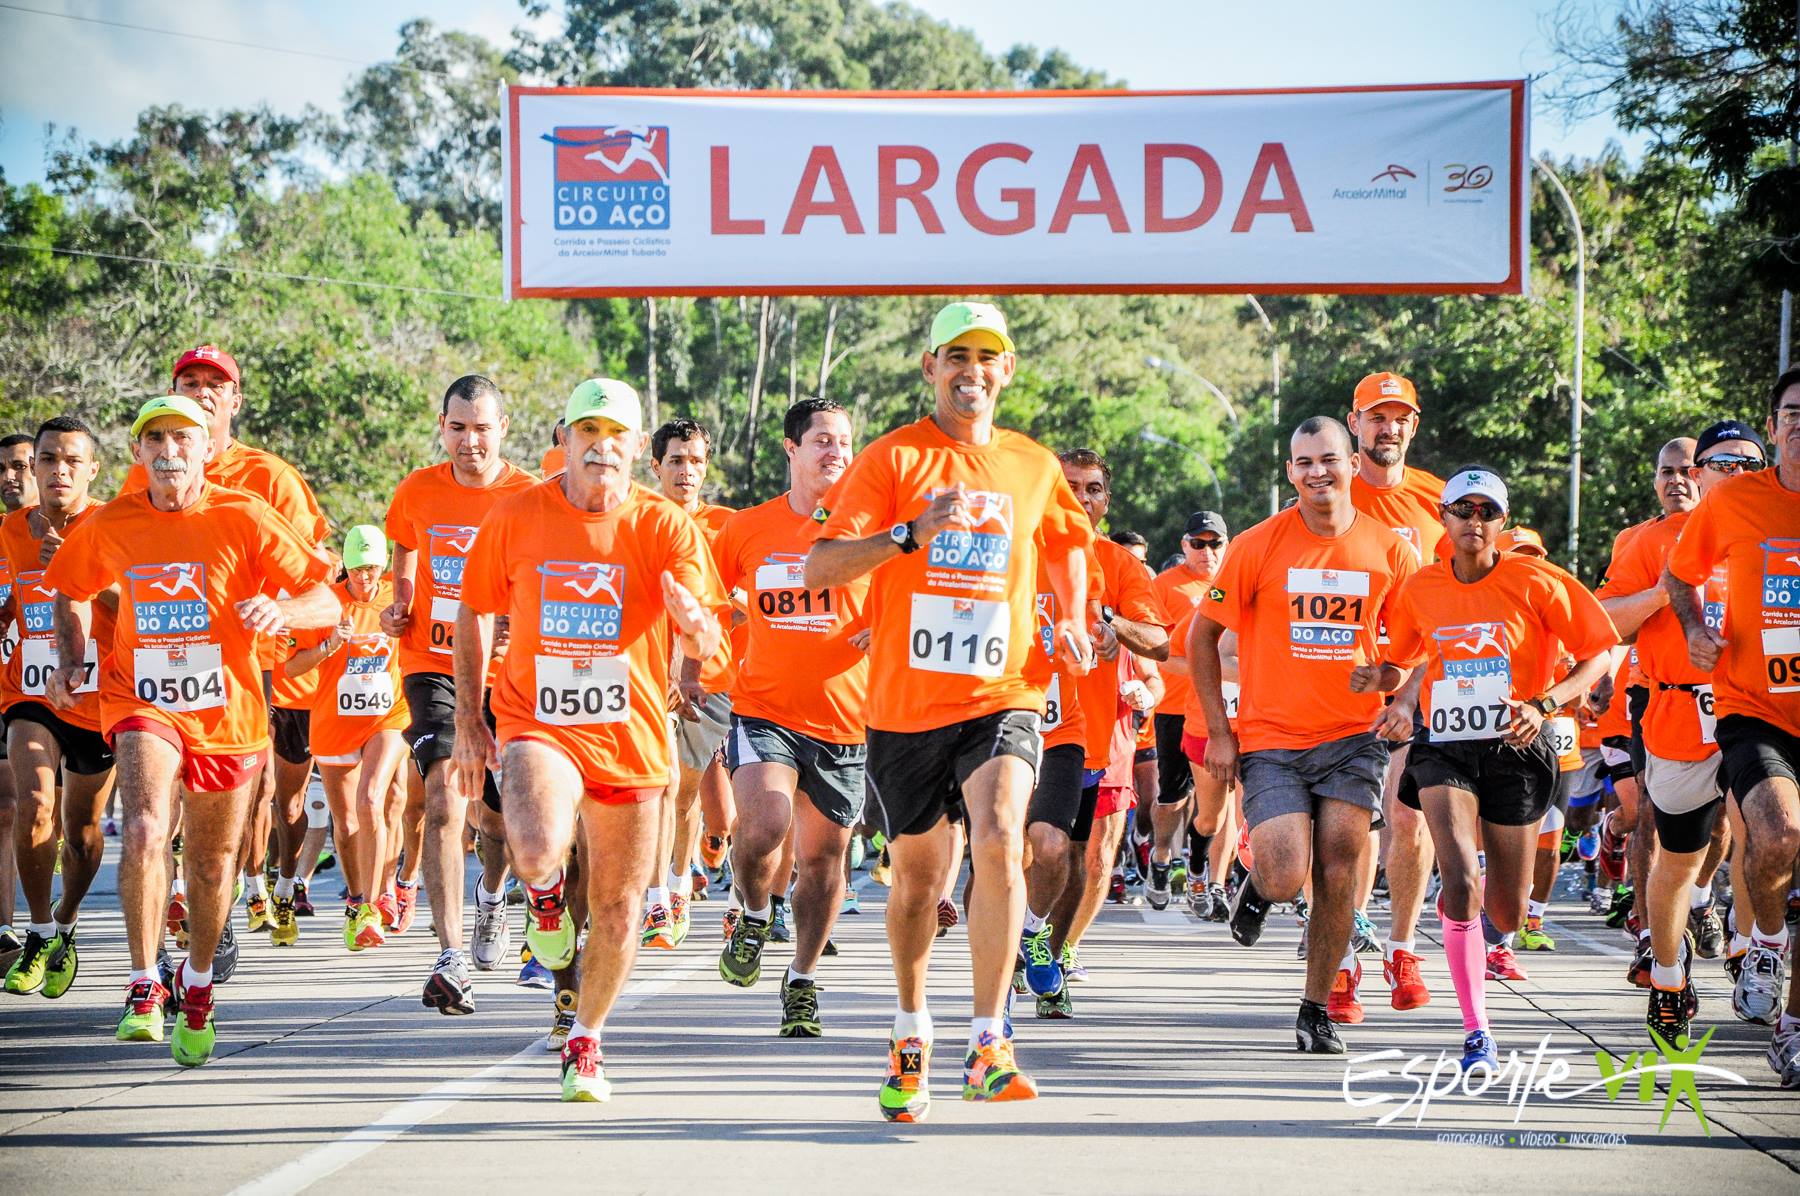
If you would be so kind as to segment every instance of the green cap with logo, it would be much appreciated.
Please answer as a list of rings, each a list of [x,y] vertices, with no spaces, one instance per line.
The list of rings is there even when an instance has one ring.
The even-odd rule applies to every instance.
[[[1015,352],[1015,346],[1008,333],[1005,318],[998,308],[991,304],[959,301],[947,305],[939,311],[933,320],[930,328],[928,350],[934,353],[942,346],[971,331],[985,331],[995,336],[1007,352]]]
[[[389,558],[387,542],[382,530],[372,525],[352,526],[345,535],[343,562],[346,570],[367,567],[385,568]]]
[[[638,393],[628,384],[614,379],[593,378],[580,383],[570,395],[563,418],[566,425],[572,426],[582,419],[607,419],[635,432],[643,431],[642,409]]]
[[[160,417],[169,416],[180,417],[190,424],[203,428],[210,428],[205,411],[192,399],[178,395],[161,394],[150,398],[142,404],[131,427],[131,436],[136,439],[148,423]]]

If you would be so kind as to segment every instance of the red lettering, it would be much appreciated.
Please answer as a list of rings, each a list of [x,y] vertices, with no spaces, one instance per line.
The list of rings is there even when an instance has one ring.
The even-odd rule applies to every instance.
[[[957,203],[964,220],[975,230],[992,235],[1009,235],[1028,231],[1035,224],[1035,192],[1028,188],[1002,188],[999,193],[1000,202],[1013,204],[1014,216],[1003,220],[994,218],[981,209],[976,200],[975,183],[980,170],[990,161],[1005,158],[1023,163],[1030,160],[1033,152],[1018,143],[992,143],[973,150],[959,168],[957,179]]]
[[[1130,229],[1117,191],[1099,145],[1090,143],[1079,145],[1073,159],[1048,230],[1051,234],[1066,233],[1071,220],[1076,215],[1105,215],[1112,233],[1129,233]],[[1079,197],[1089,176],[1094,179],[1097,193],[1094,199],[1084,200]]]
[[[1255,216],[1284,214],[1290,217],[1295,232],[1313,232],[1314,228],[1283,145],[1279,143],[1264,143],[1260,150],[1232,227],[1234,233],[1248,232]],[[1275,177],[1279,193],[1267,199],[1264,194],[1270,174]]]
[[[730,214],[729,146],[711,146],[710,153],[711,231],[715,235],[762,235],[765,230],[763,221],[752,219],[733,219]]]
[[[894,235],[897,231],[897,208],[902,201],[911,204],[924,232],[928,234],[944,234],[944,228],[926,191],[938,181],[939,167],[936,158],[928,149],[918,146],[884,146],[878,147],[878,233]],[[912,162],[917,168],[917,175],[913,182],[902,185],[898,180],[898,164],[903,161]]]
[[[1217,213],[1222,197],[1222,175],[1216,160],[1207,152],[1195,146],[1183,144],[1147,144],[1144,148],[1145,198],[1144,229],[1146,233],[1174,233],[1190,231],[1206,224]],[[1164,210],[1164,165],[1171,159],[1190,163],[1199,169],[1203,191],[1199,204],[1193,211],[1178,217],[1168,217]]]
[[[861,234],[865,231],[835,151],[830,146],[814,146],[809,155],[782,230],[784,236],[801,233],[806,220],[815,217],[838,217],[846,234]],[[822,178],[826,186],[827,199],[817,199],[818,184]]]

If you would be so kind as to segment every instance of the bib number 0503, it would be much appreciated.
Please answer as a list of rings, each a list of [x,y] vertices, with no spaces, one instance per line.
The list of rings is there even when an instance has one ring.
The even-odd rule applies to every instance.
[[[630,685],[628,660],[624,657],[592,658],[585,659],[539,656],[536,660],[536,717],[545,724],[561,726],[583,726],[622,722],[629,716]]]

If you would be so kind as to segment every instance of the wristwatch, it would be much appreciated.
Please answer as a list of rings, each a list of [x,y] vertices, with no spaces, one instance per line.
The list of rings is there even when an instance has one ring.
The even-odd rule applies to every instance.
[[[914,536],[912,523],[908,521],[894,525],[890,530],[890,537],[903,554],[910,554],[918,550],[920,546]]]
[[[1538,710],[1541,715],[1548,717],[1555,713],[1558,707],[1556,702],[1546,693],[1530,699],[1528,704]]]
[[[1103,604],[1100,609],[1102,621],[1108,625],[1112,625],[1117,613],[1114,608]]]

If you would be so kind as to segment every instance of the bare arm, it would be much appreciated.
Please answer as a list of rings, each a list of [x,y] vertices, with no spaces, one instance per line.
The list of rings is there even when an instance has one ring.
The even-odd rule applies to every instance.
[[[318,644],[298,651],[283,664],[285,675],[290,678],[302,676],[316,668],[343,646],[342,629],[341,623],[328,638]]]
[[[57,670],[46,679],[46,695],[55,707],[67,709],[75,704],[75,692],[83,680],[91,608],[88,602],[75,602],[59,591],[54,597],[52,606],[53,630],[59,663]]]
[[[497,746],[484,718],[481,702],[492,643],[494,615],[478,614],[465,605],[459,608],[453,652],[453,668],[457,694],[455,716],[456,737],[451,762],[450,779],[466,800],[482,793],[487,768],[497,767]]]
[[[1094,647],[1080,618],[1071,617],[1071,612],[1085,611],[1088,605],[1087,582],[1087,552],[1077,548],[1060,559],[1045,558],[1045,569],[1061,615],[1052,626],[1053,639],[1060,649],[1071,653],[1066,665],[1071,675],[1082,676],[1092,669],[1095,657]]]
[[[808,589],[819,589],[844,585],[866,574],[887,561],[902,554],[888,533],[884,533],[858,540],[821,540],[814,543],[804,564],[804,583]]]
[[[1676,577],[1664,567],[1663,586],[1668,596],[1669,606],[1680,624],[1686,637],[1690,661],[1696,668],[1710,672],[1716,667],[1726,645],[1724,637],[1706,625],[1698,589]]]
[[[1137,656],[1159,662],[1169,659],[1169,636],[1167,630],[1156,624],[1136,622],[1116,613],[1110,627],[1120,644]]]
[[[1613,597],[1601,601],[1601,605],[1608,615],[1622,638],[1634,636],[1646,620],[1671,602],[1670,592],[1662,586],[1654,586],[1636,594]]]
[[[382,629],[388,635],[398,637],[404,633],[410,621],[414,594],[414,577],[416,550],[404,548],[395,543],[392,550],[393,603],[380,613]]]

